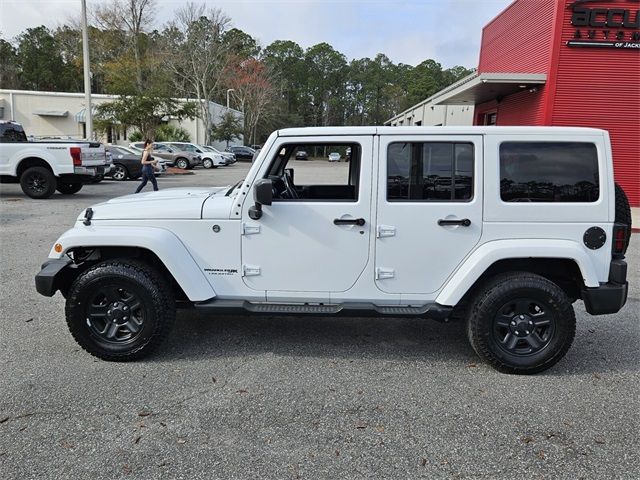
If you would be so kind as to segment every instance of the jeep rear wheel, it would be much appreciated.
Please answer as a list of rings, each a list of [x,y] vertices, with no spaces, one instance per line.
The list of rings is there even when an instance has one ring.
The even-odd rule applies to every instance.
[[[630,242],[632,223],[632,216],[629,202],[625,192],[619,184],[615,183],[615,222],[624,224],[628,226],[625,247],[624,251],[621,253],[625,254]]]
[[[126,260],[110,260],[95,265],[80,275],[74,282],[67,297],[66,308],[66,318],[69,329],[77,343],[89,353],[99,358],[110,361],[127,361],[139,359],[149,354],[161,343],[168,334],[175,320],[175,303],[172,291],[166,282],[156,271],[144,264]]]
[[[50,197],[55,193],[57,182],[53,173],[45,167],[35,166],[25,170],[20,177],[20,184],[24,193],[31,198],[36,199],[45,199]]]
[[[499,275],[490,280],[487,286],[478,292],[473,302],[467,322],[467,334],[470,342],[477,354],[500,372],[516,374],[531,374],[540,372],[551,367],[563,357],[571,346],[575,333],[576,323],[574,311],[570,300],[562,289],[547,279],[538,275],[523,272]]]

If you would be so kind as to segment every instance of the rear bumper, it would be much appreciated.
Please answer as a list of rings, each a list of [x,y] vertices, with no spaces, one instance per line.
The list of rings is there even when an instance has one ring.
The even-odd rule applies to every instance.
[[[72,263],[72,260],[68,258],[62,258],[60,259],[52,259],[47,261],[41,266],[41,270],[35,277],[35,283],[36,289],[41,295],[50,297],[54,295],[59,288],[59,282],[65,268]]]
[[[606,283],[601,283],[599,287],[593,288],[584,288],[582,291],[582,296],[587,312],[592,315],[600,315],[616,313],[625,305],[628,296],[627,265],[624,260],[612,260],[610,268],[609,281]]]

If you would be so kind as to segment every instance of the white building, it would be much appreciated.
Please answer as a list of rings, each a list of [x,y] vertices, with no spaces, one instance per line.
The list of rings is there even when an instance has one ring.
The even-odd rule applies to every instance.
[[[457,105],[445,104],[440,103],[441,98],[450,91],[466,81],[470,77],[465,78],[444,89],[386,121],[383,125],[394,126],[445,126],[449,125],[460,126],[473,125],[474,115],[474,103]]]
[[[0,120],[12,120],[22,124],[27,135],[34,138],[55,137],[86,138],[86,114],[84,93],[50,92],[0,89]],[[204,143],[205,134],[203,124],[199,118],[181,120],[169,119],[169,124],[179,126],[187,130],[193,143]],[[96,139],[106,143],[120,144],[125,145],[129,143],[128,136],[137,128],[123,125],[114,125],[102,136]],[[209,108],[213,124],[216,124],[227,110],[225,106],[209,101]],[[119,99],[115,95],[92,94],[92,108],[99,104]],[[225,142],[214,142],[214,146],[224,149]],[[236,110],[229,109],[235,114],[243,120],[243,114]],[[197,100],[177,99],[184,102]]]

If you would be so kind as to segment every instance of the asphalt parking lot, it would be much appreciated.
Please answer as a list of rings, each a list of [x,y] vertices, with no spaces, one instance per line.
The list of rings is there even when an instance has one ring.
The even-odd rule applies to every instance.
[[[578,330],[573,347],[559,364],[543,374],[529,377],[501,375],[479,361],[467,343],[462,324],[443,324],[417,319],[364,318],[222,317],[210,318],[192,311],[179,312],[177,326],[168,342],[151,359],[127,364],[100,362],[82,351],[65,328],[63,298],[58,294],[52,299],[39,296],[32,279],[57,237],[70,226],[83,207],[134,191],[137,183],[105,181],[71,196],[54,195],[50,200],[34,201],[24,196],[17,185],[0,186],[0,479],[56,478],[238,478],[328,478],[503,478],[640,479],[639,427],[640,395],[640,236],[634,234],[628,256],[631,288],[627,305],[618,315],[591,318],[577,302]],[[242,178],[249,165],[241,163],[228,167],[159,179],[160,188],[231,184]],[[347,166],[322,162],[298,162],[295,178],[323,178]]]

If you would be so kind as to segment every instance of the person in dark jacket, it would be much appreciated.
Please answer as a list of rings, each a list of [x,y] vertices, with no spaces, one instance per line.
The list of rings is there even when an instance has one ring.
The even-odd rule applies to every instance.
[[[154,174],[155,166],[158,162],[150,155],[153,148],[153,143],[151,140],[147,139],[144,144],[144,149],[141,160],[142,166],[142,180],[135,193],[139,193],[146,185],[149,180],[151,181],[154,191],[158,191],[157,181]]]

